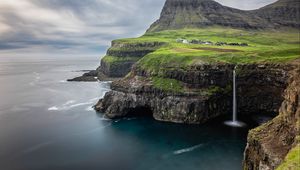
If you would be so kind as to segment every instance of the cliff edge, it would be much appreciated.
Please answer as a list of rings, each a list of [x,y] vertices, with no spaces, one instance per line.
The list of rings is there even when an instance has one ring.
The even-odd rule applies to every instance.
[[[245,152],[244,165],[244,169],[251,170],[263,170],[276,169],[278,166],[278,169],[291,170],[297,170],[300,166],[300,121],[300,65],[298,65],[298,68],[292,71],[288,86],[284,94],[285,99],[280,109],[280,114],[276,118],[269,122],[250,131],[248,137],[248,141],[247,146]],[[290,156],[289,154],[294,154]],[[286,155],[288,157],[285,159]]]

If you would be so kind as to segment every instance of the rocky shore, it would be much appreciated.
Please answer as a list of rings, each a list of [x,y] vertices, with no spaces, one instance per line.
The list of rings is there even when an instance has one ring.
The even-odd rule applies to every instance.
[[[135,113],[136,108],[143,108],[151,112],[155,119],[180,123],[202,123],[221,114],[227,113],[231,109],[232,87],[232,72],[235,66],[230,64],[213,64],[209,65],[204,65],[194,66],[185,70],[180,70],[168,71],[160,81],[167,81],[174,80],[180,84],[180,89],[176,90],[170,89],[166,90],[154,83],[153,77],[157,76],[142,70],[135,68],[129,76],[121,80],[112,83],[112,91],[107,94],[96,106],[97,110],[105,113],[108,117],[112,118],[124,116],[130,116],[131,113]],[[254,65],[241,65],[237,66],[237,78],[238,90],[239,112],[244,114],[277,112],[283,100],[282,93],[286,88],[289,77],[289,72],[292,66],[288,65],[280,65],[266,64]]]
[[[298,68],[291,72],[291,76],[288,82],[288,86],[284,93],[284,101],[281,106],[279,111],[279,115],[271,121],[265,124],[250,131],[248,137],[248,141],[247,146],[245,152],[244,165],[244,169],[255,170],[265,170],[276,169],[284,160],[287,154],[294,148],[298,147],[296,155],[298,154],[298,159],[297,157],[293,157],[286,160],[288,162],[279,168],[286,170],[291,169],[295,169],[299,168],[299,160],[300,126],[300,67],[298,64]],[[296,164],[289,163],[290,162],[294,162]],[[288,160],[293,159],[295,160]]]
[[[193,124],[200,124],[225,113],[231,111],[232,104],[231,100],[232,96],[232,72],[235,66],[237,71],[238,97],[238,111],[242,114],[257,114],[274,113],[278,115],[275,119],[249,132],[247,147],[245,151],[244,169],[274,169],[280,165],[288,153],[297,143],[296,136],[299,135],[299,111],[300,81],[299,63],[292,64],[247,64],[243,65],[221,64],[200,65],[194,66],[184,70],[174,69],[174,71],[167,72],[160,80],[162,84],[156,84],[156,80],[153,77],[157,76],[135,67],[127,77],[112,83],[112,91],[106,94],[104,98],[99,101],[95,107],[96,111],[103,112],[108,118],[115,118],[145,115],[152,115],[156,120],[180,123]],[[180,87],[164,89],[163,83],[171,83],[176,86],[176,82],[180,84]]]

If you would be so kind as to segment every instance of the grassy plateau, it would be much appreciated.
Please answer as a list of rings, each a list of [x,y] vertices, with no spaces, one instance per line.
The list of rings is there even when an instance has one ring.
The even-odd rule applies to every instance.
[[[138,65],[148,70],[157,71],[157,69],[167,67],[183,68],[187,66],[204,63],[232,63],[236,64],[255,63],[280,63],[292,61],[300,58],[300,49],[299,30],[283,30],[279,31],[269,30],[242,30],[226,28],[211,27],[213,28],[195,29],[171,30],[151,33],[147,33],[141,37],[135,38],[115,40],[115,42],[130,45],[155,42],[160,42],[164,44],[151,53],[143,57],[138,61]],[[175,41],[178,39],[210,41],[214,43],[210,45],[200,44],[187,44]],[[224,45],[220,46],[214,45],[218,42],[233,43],[245,43],[249,46],[240,46]],[[109,56],[111,61],[125,60],[117,56]],[[136,50],[142,50],[147,47],[136,47]],[[123,46],[122,51],[127,50]],[[132,50],[132,47],[128,50]]]
[[[137,62],[137,68],[140,68],[155,76],[152,80],[154,85],[162,89],[180,92],[183,87],[178,81],[163,78],[166,70],[177,69],[185,69],[191,66],[201,64],[225,63],[238,64],[265,63],[281,63],[292,62],[300,59],[300,34],[298,30],[291,29],[278,31],[272,30],[243,30],[220,27],[211,27],[200,29],[192,29],[170,30],[158,32],[153,32],[147,33],[142,36],[137,38],[133,38],[114,40],[113,45],[110,49],[113,55],[108,55],[103,58],[104,61],[112,65],[118,65],[126,61],[132,61]],[[183,39],[189,41],[195,40],[207,42],[212,42],[212,44],[200,44],[179,42],[178,39]],[[246,46],[234,45],[217,45],[218,42],[230,44],[230,43],[247,44]],[[146,51],[150,52],[144,56],[140,56],[139,54]],[[174,85],[171,88],[170,84]]]

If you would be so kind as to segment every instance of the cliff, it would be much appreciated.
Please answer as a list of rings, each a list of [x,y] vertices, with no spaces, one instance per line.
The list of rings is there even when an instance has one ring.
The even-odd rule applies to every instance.
[[[133,64],[134,64],[140,59],[146,55],[152,52],[153,52],[164,44],[164,42],[153,41],[135,42],[122,41],[118,40],[120,41],[113,41],[112,43],[112,47],[107,51],[107,55],[101,60],[101,66],[99,67],[100,71],[109,77],[123,77],[127,75],[130,71]]]
[[[175,29],[190,28],[198,28],[217,25],[222,26],[226,26],[238,28],[248,28],[252,29],[265,28],[270,27],[270,23],[263,23],[266,21],[264,19],[252,14],[252,13],[224,6],[214,1],[210,0],[167,0],[161,13],[160,17],[148,30],[148,32],[167,30]]]
[[[111,118],[115,118],[127,116],[134,116],[137,114],[149,114],[158,120],[180,123],[202,123],[225,112],[224,111],[229,109],[230,86],[228,86],[228,82],[233,65],[219,65],[211,66],[207,65],[193,68],[196,74],[190,76],[188,71],[180,73],[175,71],[164,77],[159,77],[146,73],[145,70],[134,68],[130,75],[123,79],[112,83],[112,91],[106,94],[104,98],[94,107],[101,112],[105,112],[106,116]],[[204,77],[212,75],[214,81],[214,82],[204,79]],[[172,78],[175,74],[178,79]],[[217,75],[213,75],[216,72],[220,73]]]
[[[259,17],[266,19],[269,23],[272,23],[276,28],[284,26],[299,28],[300,26],[300,1],[294,0],[279,0],[279,1],[261,8],[252,12]]]
[[[68,80],[69,81],[94,81],[101,80],[99,81],[108,80],[116,80],[127,75],[130,71],[133,65],[140,59],[146,55],[154,51],[166,43],[162,41],[151,40],[147,41],[140,41],[121,39],[123,40],[113,40],[111,46],[108,50],[106,55],[102,58],[100,66],[97,69],[84,74],[82,76],[78,77]]]
[[[169,71],[161,77],[140,68],[134,68],[129,76],[121,80],[112,83],[112,91],[106,94],[104,98],[96,106],[96,110],[103,112],[110,118],[116,118],[126,116],[131,116],[144,113],[151,114],[155,119],[160,120],[179,123],[202,123],[214,117],[227,113],[231,110],[232,106],[231,100],[232,96],[232,72],[235,66],[231,64],[203,64],[194,66],[181,70],[176,69]],[[238,65],[237,70],[238,95],[239,104],[238,111],[243,114],[264,113],[276,113],[283,100],[282,94],[287,85],[287,81],[289,77],[289,71],[295,66],[291,65],[269,64],[252,64],[248,65]]]
[[[279,169],[288,169],[295,170],[300,167],[300,154],[299,150],[300,136],[300,65],[291,73],[291,77],[289,81],[289,85],[285,91],[284,96],[285,99],[281,106],[280,110],[280,114],[276,118],[269,122],[257,128],[250,131],[248,136],[248,140],[247,147],[245,151],[244,169],[254,170],[275,169],[284,161],[283,165],[280,166]],[[293,154],[293,157],[289,157],[289,155],[285,161],[284,160],[287,154]]]
[[[209,26],[223,26],[236,28],[249,29],[266,29],[282,27],[292,27],[299,28],[300,15],[300,6],[299,1],[295,0],[280,0],[272,4],[266,6],[260,9],[251,11],[245,11],[232,8],[224,6],[212,0],[167,0],[163,9],[160,17],[148,30],[148,32],[167,30],[175,29],[190,28],[201,28]]]

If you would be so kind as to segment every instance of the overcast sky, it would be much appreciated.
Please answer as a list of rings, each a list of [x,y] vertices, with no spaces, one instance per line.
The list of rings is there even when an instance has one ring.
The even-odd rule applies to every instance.
[[[67,53],[90,53],[94,54],[101,53],[110,45],[110,41],[118,38],[133,37],[142,35],[152,22],[158,19],[165,0],[0,0],[0,53],[27,53],[46,52]],[[277,1],[275,0],[215,0],[222,4],[236,8],[249,10],[258,8],[270,3]]]

